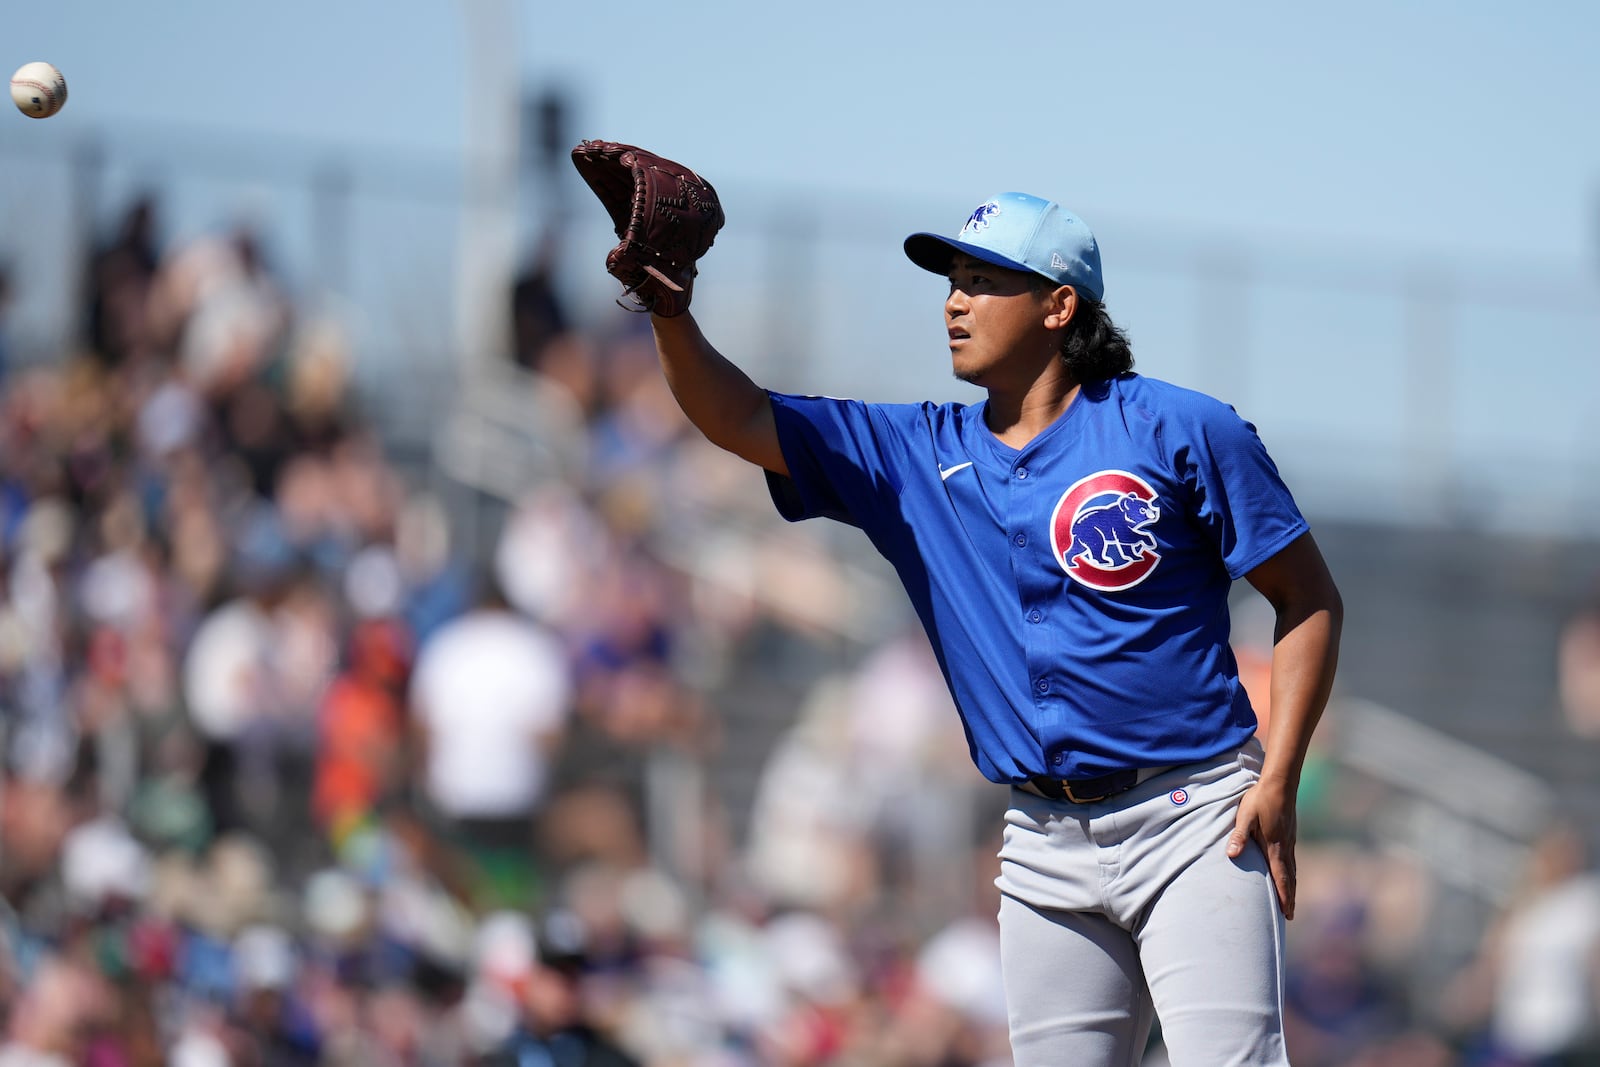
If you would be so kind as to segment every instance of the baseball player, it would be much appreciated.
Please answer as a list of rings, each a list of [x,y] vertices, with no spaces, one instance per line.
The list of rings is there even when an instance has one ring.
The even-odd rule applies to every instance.
[[[1304,520],[1252,426],[1219,400],[1133,373],[1128,340],[1106,314],[1099,248],[1087,225],[1056,203],[1011,191],[980,204],[955,237],[914,233],[903,246],[913,264],[949,278],[944,314],[954,375],[987,391],[982,403],[879,404],[765,391],[710,345],[681,299],[652,322],[663,371],[685,414],[712,442],[764,468],[776,508],[790,521],[823,515],[859,527],[896,570],[934,648],[982,775],[1011,789],[1000,854],[1002,960],[1014,1061],[1022,1066],[1131,1067],[1140,1062],[1155,1017],[1173,1065],[1287,1064],[1281,1016],[1285,925],[1295,906],[1295,794],[1310,737],[1332,687],[1342,615],[1340,596]],[[1271,730],[1263,746],[1229,646],[1228,595],[1243,577],[1276,609]]]

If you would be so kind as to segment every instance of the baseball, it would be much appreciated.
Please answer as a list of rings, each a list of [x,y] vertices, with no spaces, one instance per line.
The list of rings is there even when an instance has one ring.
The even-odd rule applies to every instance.
[[[13,74],[10,84],[12,99],[20,111],[31,118],[42,119],[50,117],[59,112],[65,103],[68,93],[64,77],[54,66],[45,62],[31,62],[24,65]]]

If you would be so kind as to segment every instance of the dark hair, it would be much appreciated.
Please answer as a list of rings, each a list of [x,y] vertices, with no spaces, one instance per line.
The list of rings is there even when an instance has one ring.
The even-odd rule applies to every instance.
[[[1062,357],[1078,383],[1088,383],[1109,380],[1133,369],[1134,359],[1126,333],[1112,321],[1103,303],[1079,293],[1077,309],[1070,320],[1062,346]]]
[[[1081,384],[1105,381],[1132,370],[1134,359],[1128,337],[1111,319],[1104,304],[1080,290],[1076,290],[1077,306],[1062,342],[1061,355],[1076,381]],[[1036,290],[1042,291],[1048,280],[1037,277],[1031,280]]]

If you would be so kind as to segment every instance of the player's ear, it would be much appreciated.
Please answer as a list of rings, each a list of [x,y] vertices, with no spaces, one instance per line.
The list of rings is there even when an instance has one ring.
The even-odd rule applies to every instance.
[[[1078,305],[1077,295],[1074,287],[1064,284],[1047,293],[1045,328],[1054,329],[1063,328],[1069,323],[1076,312]]]

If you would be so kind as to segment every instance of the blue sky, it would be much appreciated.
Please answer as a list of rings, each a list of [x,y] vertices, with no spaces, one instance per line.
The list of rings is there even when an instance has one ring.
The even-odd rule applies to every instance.
[[[1142,368],[1227,395],[1262,427],[1309,457],[1341,442],[1372,446],[1356,482],[1394,463],[1471,465],[1475,456],[1538,456],[1563,470],[1560,486],[1588,485],[1586,431],[1600,348],[1600,139],[1593,134],[1600,109],[1600,6],[1578,3],[1137,4],[755,3],[449,3],[286,0],[264,7],[155,0],[134,4],[62,0],[11,12],[0,63],[49,59],[68,76],[69,107],[51,122],[0,121],[0,179],[12,188],[0,213],[0,249],[27,232],[18,159],[96,129],[148,147],[171,135],[193,154],[212,132],[305,154],[348,149],[454,168],[497,85],[568,88],[574,102],[573,134],[640,143],[693,164],[723,191],[732,220],[706,264],[700,305],[710,328],[781,388],[961,399],[937,352],[939,286],[898,260],[898,238],[911,229],[955,227],[988,194],[1018,188],[1064,201],[1095,225],[1105,252],[1110,307],[1133,333]],[[811,198],[827,236],[809,251],[815,281],[779,313],[755,314],[740,283],[763,261],[754,243],[789,196]],[[1395,363],[1418,335],[1444,338],[1446,389],[1406,384]],[[448,236],[415,250],[389,224],[359,246],[397,260],[450,255]],[[1578,375],[1561,389],[1504,374],[1508,345],[1533,344],[1517,357]],[[602,292],[603,226],[570,251],[579,285]],[[1441,284],[1453,295],[1437,323],[1389,295],[1400,286]],[[189,198],[189,225],[205,225],[236,188]],[[488,53],[470,45],[474,22],[500,24]],[[1236,291],[1216,263],[1240,264],[1249,285]],[[599,226],[593,205],[573,202],[582,226]],[[804,339],[785,348],[775,324]]]
[[[1595,263],[1600,160],[1594,117],[1600,109],[1600,8],[1584,3],[1352,3],[1329,5],[1147,3],[1138,5],[815,2],[798,6],[739,3],[467,3],[485,13],[504,8],[525,83],[567,82],[580,97],[580,133],[660,147],[728,181],[918,194],[963,203],[1004,187],[1030,188],[1076,204],[1084,215],[1134,218],[1143,223],[1586,266]],[[130,4],[59,0],[11,12],[1,53],[16,63],[44,56],[67,72],[73,97],[62,123],[184,123],[453,155],[463,147],[463,113],[480,89],[469,66],[461,3],[283,0],[265,7],[161,0]]]

